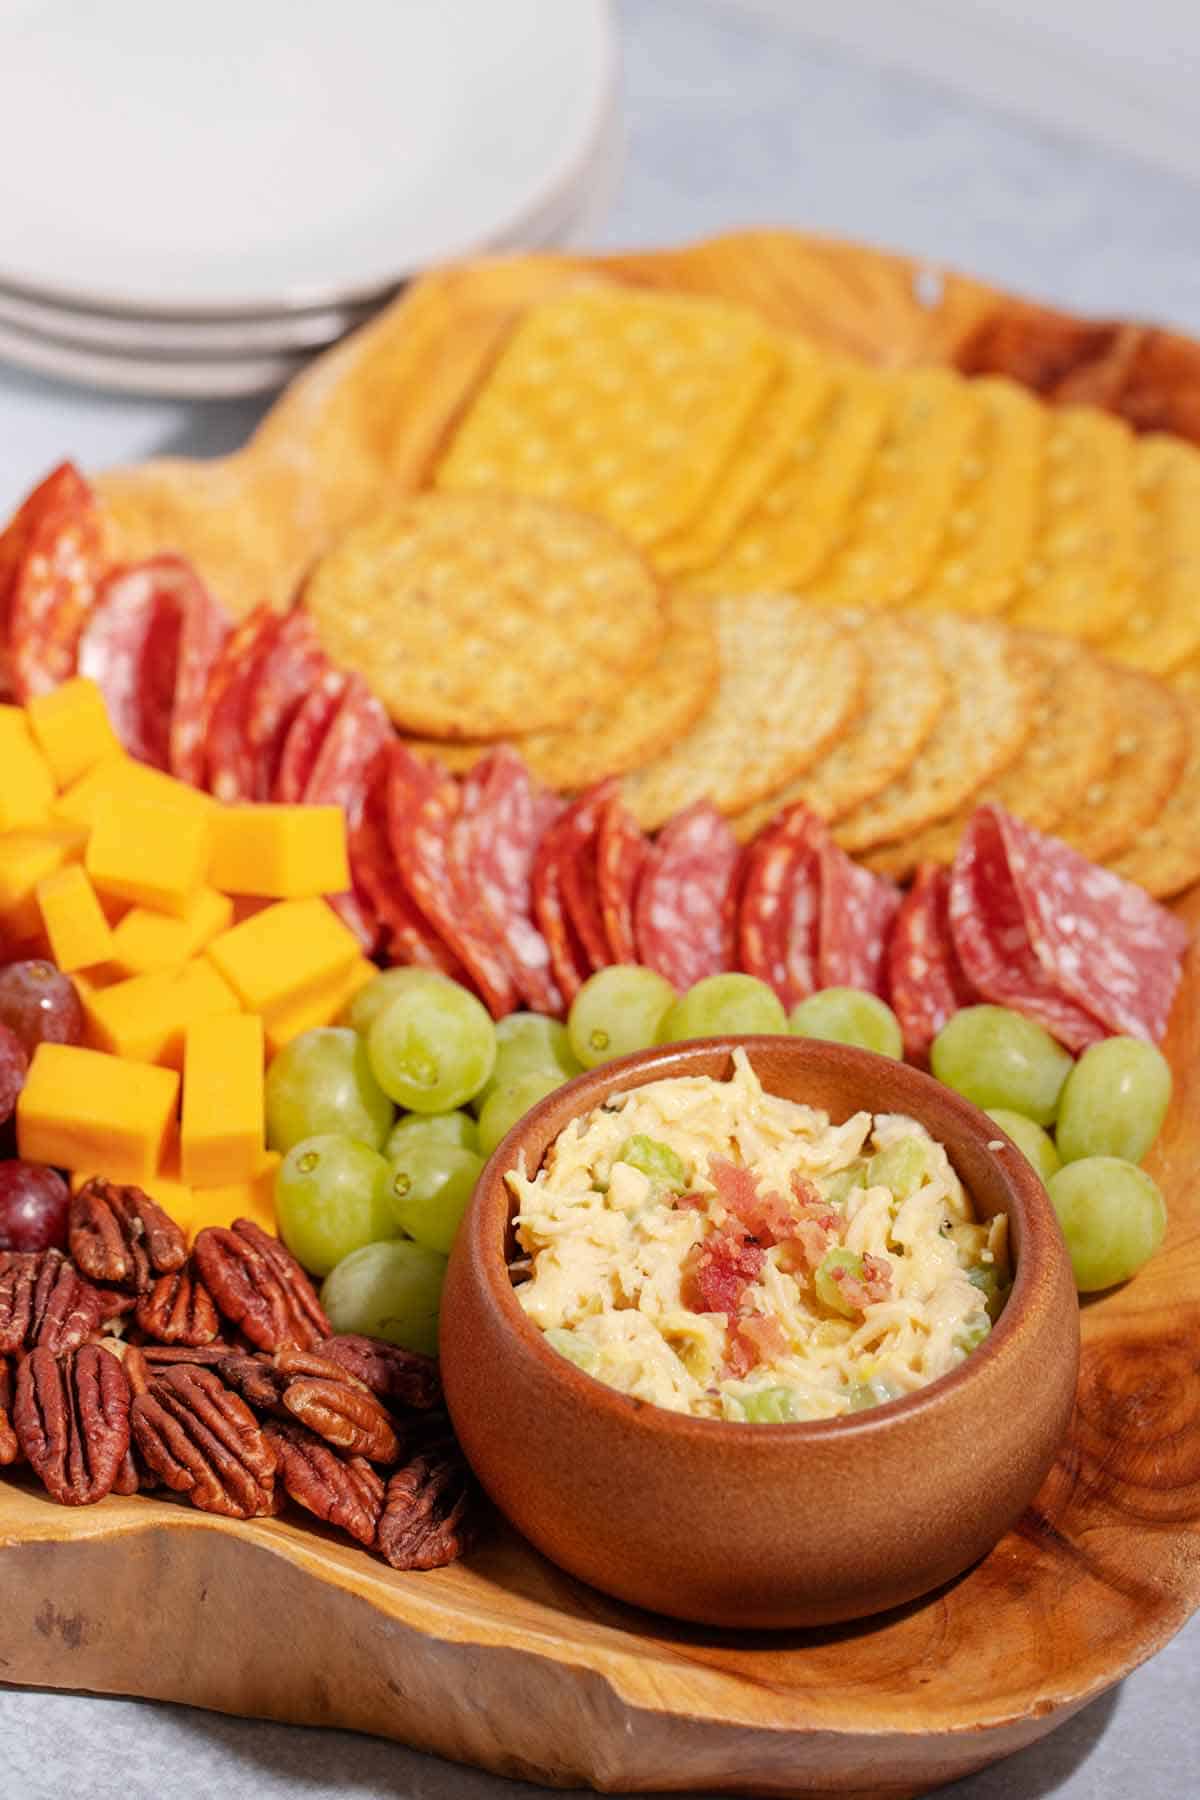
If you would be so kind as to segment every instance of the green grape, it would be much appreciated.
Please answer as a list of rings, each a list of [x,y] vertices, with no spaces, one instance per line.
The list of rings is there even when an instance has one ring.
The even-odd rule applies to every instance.
[[[1095,1156],[1113,1156],[1138,1164],[1151,1146],[1163,1123],[1172,1094],[1172,1075],[1165,1057],[1152,1044],[1129,1037],[1112,1037],[1088,1047],[1069,1074],[1061,1098],[1056,1132],[1057,1152],[1064,1163]]]
[[[626,1141],[613,1159],[637,1169],[653,1181],[681,1193],[687,1186],[690,1178],[688,1168],[677,1152],[668,1145],[638,1133]]]
[[[396,1239],[368,1244],[341,1260],[326,1278],[321,1289],[321,1301],[335,1332],[362,1334],[428,1354],[436,1354],[438,1345],[438,1316],[448,1258],[414,1242]]]
[[[1066,1241],[1079,1291],[1094,1292],[1128,1279],[1153,1255],[1162,1242],[1166,1226],[1166,1206],[1154,1181],[1136,1165],[1115,1157],[1102,1156],[1079,1159],[1063,1166],[1046,1185]]]
[[[1022,1114],[1001,1108],[987,1109],[988,1116],[1013,1140],[1044,1184],[1061,1165],[1061,1160],[1054,1141],[1044,1129]]]
[[[863,1260],[857,1253],[843,1248],[834,1248],[826,1253],[814,1276],[814,1285],[817,1296],[827,1307],[845,1316],[854,1317],[858,1311],[846,1298],[839,1283],[834,1276],[834,1270],[846,1270],[855,1280],[862,1281],[864,1274]]]
[[[326,1133],[344,1134],[377,1149],[384,1144],[396,1113],[393,1104],[376,1079],[365,1046],[354,1030],[324,1027],[303,1032],[275,1056],[266,1074],[264,1090],[267,1145],[283,1154],[303,1139]]]
[[[897,1200],[907,1200],[933,1174],[934,1154],[932,1147],[915,1136],[904,1136],[872,1155],[866,1171],[866,1186],[885,1186]]]
[[[594,1366],[596,1359],[596,1350],[580,1339],[574,1331],[568,1328],[549,1328],[543,1334],[545,1341],[561,1355],[586,1372]]]
[[[584,1067],[590,1068],[653,1046],[665,1016],[676,1001],[676,991],[666,979],[649,968],[632,965],[615,965],[596,972],[582,985],[570,1008],[567,1027],[573,1052]]]
[[[667,1012],[659,1027],[658,1042],[665,1043],[715,1036],[785,1032],[788,1026],[784,1008],[770,987],[752,976],[740,973],[711,975],[696,983]]]
[[[1041,1025],[1012,1010],[992,1005],[978,1005],[959,1010],[936,1037],[931,1048],[931,1069],[938,1079],[983,1109],[998,1108],[1017,1112],[1041,1125],[1051,1124],[1056,1116],[1060,1093],[1074,1061]]]
[[[794,1007],[789,1018],[789,1029],[793,1034],[862,1048],[897,1059],[903,1057],[903,1040],[899,1022],[891,1008],[876,995],[848,987],[830,987],[813,994]]]
[[[323,1134],[303,1140],[291,1148],[278,1169],[275,1194],[276,1216],[283,1241],[308,1271],[323,1277],[346,1256],[365,1245],[398,1234],[389,1204],[391,1166],[376,1150],[345,1135]]]
[[[413,966],[403,966],[389,969],[379,974],[354,996],[346,1010],[345,1023],[365,1037],[376,1020],[398,994],[428,991],[431,986],[449,982],[450,978],[435,970]]]
[[[477,1094],[491,1075],[496,1057],[496,1036],[491,1018],[477,998],[455,982],[443,980],[401,987],[371,1024],[366,1040],[371,1066],[382,1089],[408,1110],[429,1114],[457,1108]]]
[[[464,1110],[453,1110],[444,1113],[426,1114],[406,1114],[397,1121],[384,1146],[383,1154],[390,1160],[414,1143],[433,1143],[451,1145],[474,1151],[478,1151],[478,1127],[475,1118]]]
[[[509,1084],[529,1072],[557,1073],[560,1083],[581,1072],[581,1065],[572,1050],[566,1027],[559,1021],[533,1012],[514,1012],[496,1023],[497,1057],[491,1077],[475,1098],[474,1104],[478,1112],[497,1086]]]
[[[479,1150],[483,1157],[489,1157],[511,1128],[540,1101],[562,1084],[561,1078],[554,1074],[532,1071],[493,1091],[479,1114]]]
[[[415,1140],[404,1146],[391,1160],[390,1202],[392,1215],[397,1225],[413,1239],[431,1249],[448,1255],[483,1166],[483,1159],[475,1152],[450,1144]]]
[[[754,1423],[777,1423],[793,1421],[796,1417],[794,1390],[784,1386],[775,1386],[758,1390],[750,1394],[740,1396],[743,1414],[746,1421]]]

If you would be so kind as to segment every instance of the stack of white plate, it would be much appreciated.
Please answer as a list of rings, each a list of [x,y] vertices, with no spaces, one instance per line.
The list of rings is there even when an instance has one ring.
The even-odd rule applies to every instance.
[[[311,5],[292,0],[207,0],[198,8],[135,0],[91,8],[72,0],[24,0],[0,13],[0,361],[103,389],[150,394],[226,397],[279,387],[316,352],[368,317],[413,273],[458,256],[579,241],[612,195],[619,160],[614,33],[608,0],[347,0]]]

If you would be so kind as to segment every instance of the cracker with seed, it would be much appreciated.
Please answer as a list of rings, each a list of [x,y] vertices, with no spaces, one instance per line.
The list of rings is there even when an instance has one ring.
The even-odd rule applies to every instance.
[[[967,454],[978,442],[983,410],[970,382],[947,370],[925,369],[890,376],[896,394],[890,422],[847,527],[845,541],[816,580],[805,588],[805,598],[826,606],[852,606],[879,609],[898,604],[922,584],[939,549],[961,483]]]
[[[1139,440],[1135,449],[1140,562],[1136,604],[1118,633],[1103,643],[1104,654],[1156,674],[1166,674],[1200,653],[1200,449],[1157,433]]]
[[[785,595],[756,595],[718,601],[715,606],[721,676],[716,693],[692,728],[665,754],[625,779],[626,798],[642,826],[652,829],[693,802],[706,798],[727,815],[739,812],[816,762],[850,727],[864,701],[866,658],[856,634],[840,622]]]
[[[978,442],[969,449],[963,463],[962,482],[947,520],[943,542],[934,564],[908,603],[928,612],[952,611],[973,617],[995,616],[1011,603],[1033,547],[1047,410],[1027,390],[999,377],[978,379],[971,385],[983,412]]]
[[[1048,419],[1040,500],[1040,517],[1031,558],[1025,569],[1015,602],[1006,616],[1011,624],[1031,629],[1055,631],[1098,643],[1119,629],[1135,605],[1137,592],[1138,538],[1133,434],[1124,422],[1095,408],[1079,406],[1053,410]]]
[[[1158,815],[1117,858],[1110,858],[1109,865],[1120,876],[1140,885],[1157,898],[1166,899],[1180,893],[1200,879],[1200,704],[1187,704],[1189,751],[1180,779]]]
[[[738,837],[746,841],[783,807],[799,802],[831,822],[865,802],[905,771],[933,730],[945,702],[948,682],[927,629],[899,617],[871,618],[863,643],[868,662],[863,710],[840,741],[802,775],[736,817],[733,822]],[[845,614],[845,621],[861,629],[865,615]]]
[[[791,443],[787,459],[715,561],[686,579],[691,588],[718,597],[799,587],[814,577],[839,542],[887,423],[894,390],[882,375],[857,365],[830,358],[832,386],[809,429],[799,433]]]
[[[869,852],[864,860],[878,872],[905,878],[924,862],[948,863],[954,856],[962,832],[976,806],[993,801],[1038,830],[1051,832],[1094,783],[1102,779],[1113,761],[1118,724],[1117,685],[1111,665],[1071,639],[1044,634],[1021,634],[1020,644],[1031,659],[1038,690],[1029,734],[1015,759],[953,815],[899,841]]]
[[[1106,775],[1089,788],[1077,806],[1059,823],[1055,834],[1094,862],[1120,857],[1157,820],[1180,780],[1188,753],[1188,707],[1185,700],[1160,680],[1124,666],[1112,664],[1118,708],[1114,759]]]
[[[326,651],[338,666],[363,674],[401,728],[446,738],[495,738],[569,726],[584,709],[617,704],[630,680],[654,658],[665,631],[658,585],[638,553],[601,521],[538,502],[506,496],[425,494],[388,508],[353,529],[314,567],[302,596]]]
[[[859,852],[903,838],[950,814],[1016,757],[1028,733],[1037,696],[1036,676],[1028,657],[1001,626],[944,615],[929,619],[929,631],[951,687],[934,730],[905,772],[834,825],[833,835],[846,850]]]
[[[666,597],[666,633],[653,660],[630,681],[614,707],[583,711],[570,730],[529,734],[519,740],[519,751],[535,776],[551,788],[580,791],[609,775],[621,775],[666,752],[697,720],[716,690],[719,667],[715,623],[710,602],[677,594]],[[434,739],[413,739],[413,748],[456,770],[468,768],[492,747],[491,743],[446,744]]]
[[[774,335],[751,311],[699,298],[597,289],[577,291],[534,307],[522,321],[469,409],[436,472],[435,485],[442,490],[505,490],[596,513],[641,546],[653,545],[683,530],[694,520],[778,371],[781,359]]]

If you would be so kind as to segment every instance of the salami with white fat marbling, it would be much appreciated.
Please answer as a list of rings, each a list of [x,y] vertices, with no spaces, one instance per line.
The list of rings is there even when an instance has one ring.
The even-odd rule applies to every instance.
[[[736,903],[735,884],[742,854],[727,821],[708,802],[698,802],[665,824],[647,850],[635,896],[634,929],[638,960],[664,976],[680,992],[697,981],[733,967]]]

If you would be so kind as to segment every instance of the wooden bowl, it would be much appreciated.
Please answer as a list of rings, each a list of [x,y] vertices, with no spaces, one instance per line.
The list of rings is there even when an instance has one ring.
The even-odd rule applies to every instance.
[[[935,1080],[892,1059],[812,1039],[773,1037],[708,1040],[646,1052],[583,1074],[541,1102],[500,1144],[481,1177],[451,1259],[441,1317],[441,1356],[448,1405],[465,1452],[498,1508],[551,1561],[612,1596],[677,1618],[732,1627],[797,1627],[840,1622],[898,1606],[952,1579],[989,1550],[1026,1508],[1050,1468],[1068,1425],[1077,1379],[1080,1321],[1069,1261],[1047,1194],[1030,1166],[984,1114]],[[837,1123],[859,1110],[910,1113],[944,1144],[981,1217],[1008,1213],[1015,1261],[1013,1292],[991,1336],[960,1368],[905,1399],[838,1420],[764,1426],[690,1417],[633,1399],[591,1378],[549,1347],[519,1305],[508,1274],[513,1204],[504,1179],[522,1150],[532,1172],[565,1124],[615,1093],[666,1077],[727,1076],[740,1041],[766,1090],[825,1109]]]

